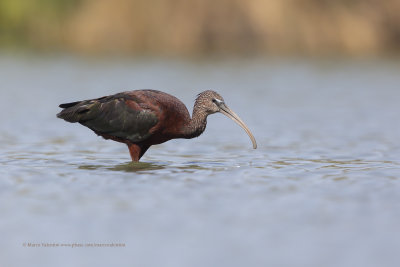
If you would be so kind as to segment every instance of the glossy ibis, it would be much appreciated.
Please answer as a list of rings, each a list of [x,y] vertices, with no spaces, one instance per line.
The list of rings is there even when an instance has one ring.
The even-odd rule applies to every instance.
[[[78,122],[94,131],[98,135],[104,138],[127,144],[132,161],[138,161],[151,145],[159,144],[175,138],[192,138],[197,137],[205,131],[208,115],[219,112],[232,119],[244,129],[252,141],[254,150],[257,146],[255,138],[245,124],[225,103],[223,98],[216,92],[209,90],[200,93],[195,100],[192,117],[190,115],[185,105],[177,98],[164,92],[153,90],[137,90],[119,93],[95,99],[66,103],[58,106],[64,109],[56,116],[72,123]]]

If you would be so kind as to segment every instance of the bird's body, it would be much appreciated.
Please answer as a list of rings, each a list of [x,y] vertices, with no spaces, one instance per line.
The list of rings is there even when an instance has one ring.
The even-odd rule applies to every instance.
[[[177,98],[169,94],[160,91],[152,90],[134,90],[120,93],[95,99],[73,102],[59,105],[63,110],[56,116],[70,122],[77,122],[89,128],[104,138],[127,144],[133,161],[138,161],[151,145],[160,144],[169,140],[177,138],[191,138],[199,136],[205,129],[206,125],[206,119],[208,115],[216,112],[220,112],[224,113],[218,105],[223,105],[234,118],[246,131],[252,139],[254,148],[256,147],[255,141],[250,132],[241,120],[228,108],[225,105],[222,97],[213,91],[206,91],[198,95],[194,107],[192,117],[190,115],[185,105]]]

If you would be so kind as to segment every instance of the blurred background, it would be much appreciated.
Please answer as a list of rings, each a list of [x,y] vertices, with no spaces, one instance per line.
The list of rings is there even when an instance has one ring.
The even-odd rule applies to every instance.
[[[32,49],[42,51],[63,51],[95,54],[168,55],[203,55],[209,53],[243,55],[276,54],[282,55],[293,54],[321,55],[326,54],[365,55],[387,54],[400,51],[400,2],[396,0],[279,0],[274,1],[252,0],[245,1],[235,0],[150,0],[7,0],[1,0],[0,5],[0,47],[4,49]]]

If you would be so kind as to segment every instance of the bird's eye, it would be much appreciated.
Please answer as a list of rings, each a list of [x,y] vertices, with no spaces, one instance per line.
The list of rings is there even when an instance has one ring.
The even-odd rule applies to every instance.
[[[223,104],[223,101],[215,98],[211,100],[213,101],[212,102],[216,104],[217,105],[221,104],[222,102]]]

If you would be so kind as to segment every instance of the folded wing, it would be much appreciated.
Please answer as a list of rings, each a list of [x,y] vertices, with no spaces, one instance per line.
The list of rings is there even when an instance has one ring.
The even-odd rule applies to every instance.
[[[100,135],[111,137],[132,142],[140,142],[146,139],[150,136],[150,129],[158,123],[158,119],[155,112],[138,97],[124,93],[114,95],[101,98],[62,104],[59,106],[64,109],[56,116],[70,122],[77,122],[89,128]]]

